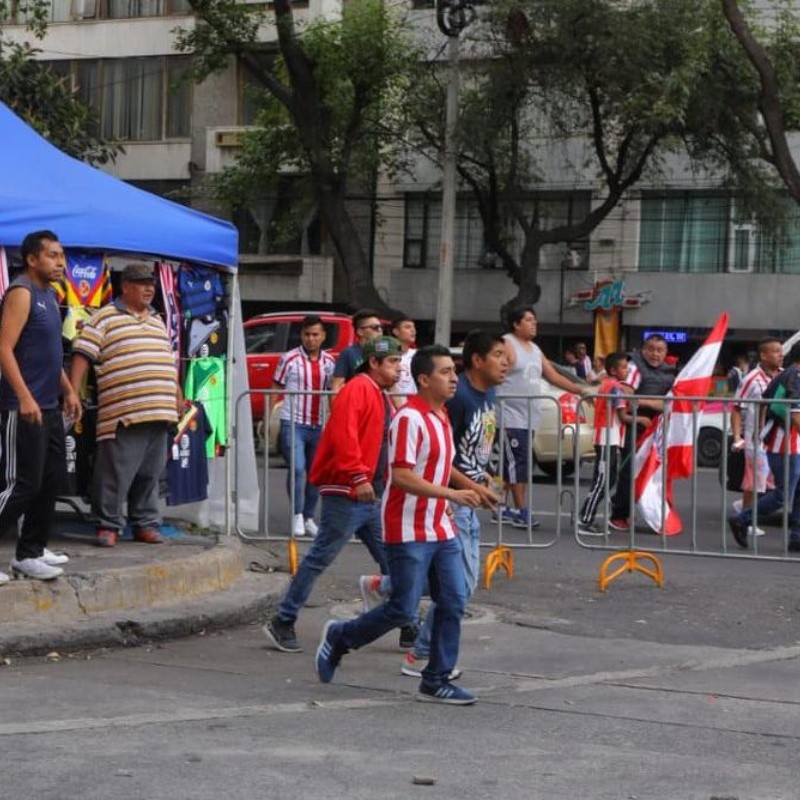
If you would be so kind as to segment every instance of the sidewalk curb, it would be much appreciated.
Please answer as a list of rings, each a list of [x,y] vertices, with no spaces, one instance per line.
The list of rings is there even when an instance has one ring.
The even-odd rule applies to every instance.
[[[54,651],[61,655],[70,651],[109,646],[136,646],[148,641],[192,635],[204,631],[245,624],[266,618],[277,604],[289,582],[289,576],[283,572],[260,575],[245,573],[235,585],[226,590],[189,601],[155,607],[97,613],[60,624],[38,620],[26,623],[15,623],[0,627],[0,657],[44,655]]]
[[[224,590],[233,585],[242,575],[241,549],[238,540],[221,538],[217,541],[211,540],[205,550],[177,559],[162,559],[148,563],[88,572],[70,571],[61,579],[49,582],[29,580],[16,580],[3,587],[0,599],[0,625],[31,621],[36,618],[63,619],[67,620],[108,611],[148,607],[176,602],[182,599]]]

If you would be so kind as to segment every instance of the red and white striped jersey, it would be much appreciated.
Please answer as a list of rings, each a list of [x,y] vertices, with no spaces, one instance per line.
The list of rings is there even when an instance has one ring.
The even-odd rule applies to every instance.
[[[600,385],[598,395],[611,395],[611,397],[596,397],[594,405],[594,420],[593,445],[603,445],[607,443],[613,446],[623,446],[625,438],[625,427],[619,416],[619,410],[625,408],[627,404],[623,390],[619,381],[614,378],[608,378]]]
[[[447,501],[443,498],[429,498],[411,494],[391,484],[392,471],[397,468],[408,468],[428,482],[440,486],[449,485],[454,453],[452,431],[446,408],[438,413],[416,395],[412,395],[391,422],[389,437],[389,482],[383,497],[382,509],[383,539],[388,544],[400,544],[406,542],[435,542],[453,538],[455,534],[452,522],[447,514]]]
[[[777,424],[773,421],[769,421],[762,431],[762,436],[764,443],[764,447],[767,453],[780,454],[784,455],[788,440],[789,444],[789,452],[792,456],[800,454],[800,432],[792,428],[789,436],[787,436],[787,430],[781,425]],[[792,406],[793,411],[796,408]]]
[[[771,380],[759,364],[745,375],[735,394],[736,400],[757,400],[761,398],[764,391]],[[742,417],[743,423],[742,434],[746,445],[752,448],[755,426],[761,406],[752,402],[744,402],[738,404]]]
[[[274,376],[274,382],[282,387],[287,393],[296,392],[303,393],[313,391],[320,391],[329,389],[336,359],[326,351],[321,351],[317,360],[311,360],[303,347],[299,346],[285,353],[280,360]],[[288,394],[284,398],[281,410],[281,420],[286,421],[294,420],[297,424],[312,425],[317,426],[322,424],[322,407],[324,400],[323,396],[308,394]]]

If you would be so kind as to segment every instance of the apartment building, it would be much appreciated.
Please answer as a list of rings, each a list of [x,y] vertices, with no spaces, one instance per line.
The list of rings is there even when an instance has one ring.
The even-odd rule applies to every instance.
[[[800,214],[796,213],[784,239],[778,242],[738,215],[734,203],[713,178],[695,175],[677,160],[658,184],[643,183],[585,240],[546,247],[541,256],[539,313],[543,336],[590,336],[593,318],[583,299],[599,281],[619,281],[622,294],[632,299],[623,312],[623,326],[632,345],[647,330],[668,330],[676,344],[696,342],[722,309],[731,312],[731,340],[747,344],[766,332],[793,332],[798,326],[794,298],[800,272]],[[158,193],[181,196],[196,207],[221,214],[204,188],[207,178],[234,159],[241,129],[253,121],[254,109],[246,88],[251,81],[244,66],[232,61],[228,69],[198,85],[178,82],[187,60],[174,49],[175,27],[193,25],[186,0],[51,0],[51,22],[41,55],[99,111],[101,132],[124,143],[125,152],[109,170],[121,178]],[[387,301],[424,323],[435,315],[441,206],[438,171],[420,160],[411,176],[378,182],[375,204],[366,201],[361,221],[365,232],[373,229],[374,279]],[[332,269],[318,217],[311,213],[303,234],[289,246],[271,241],[269,223],[292,196],[288,181],[284,195],[234,210],[233,219],[241,233],[242,297],[253,302],[329,302],[332,298]],[[499,306],[516,291],[483,241],[482,224],[474,201],[462,186],[458,199],[455,250],[454,331],[497,321]],[[567,169],[556,154],[543,181],[527,200],[539,210],[544,226],[581,218],[600,197],[595,175]],[[307,5],[295,4],[298,17],[339,14],[340,4],[331,0],[311,0]],[[431,9],[414,10],[414,24],[430,38],[439,36]],[[264,42],[275,41],[275,30],[264,28]]]

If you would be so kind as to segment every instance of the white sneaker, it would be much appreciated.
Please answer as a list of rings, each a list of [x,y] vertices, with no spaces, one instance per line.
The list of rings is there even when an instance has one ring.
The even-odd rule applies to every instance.
[[[295,537],[300,537],[304,536],[305,532],[305,528],[304,519],[302,514],[297,514],[293,516],[292,529],[292,535]]]
[[[743,506],[743,499],[739,499],[732,502],[731,506],[733,510],[738,514],[742,512]]]
[[[7,584],[10,580],[9,576],[3,572],[1,570],[0,573],[0,586]]]
[[[20,560],[14,558],[11,562],[11,570],[15,578],[22,576],[28,578],[46,581],[54,579],[64,574],[64,570],[56,566],[51,566],[36,558],[28,558]]]
[[[318,527],[313,518],[308,518],[304,520],[304,528],[305,534],[312,538],[317,536],[318,531]]]
[[[759,537],[765,535],[765,530],[760,528],[754,528],[752,525],[747,527],[747,536],[754,536]]]
[[[69,557],[63,553],[56,553],[44,547],[43,555],[38,559],[41,561],[50,566],[59,566],[69,562]]]

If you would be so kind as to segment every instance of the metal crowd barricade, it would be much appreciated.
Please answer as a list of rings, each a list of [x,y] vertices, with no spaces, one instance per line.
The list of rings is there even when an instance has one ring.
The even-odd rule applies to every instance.
[[[506,438],[506,415],[502,411],[509,400],[516,403],[521,402],[526,404],[527,427],[530,437],[527,452],[527,509],[534,509],[533,486],[535,419],[541,412],[541,405],[537,409],[536,404],[554,404],[556,441],[556,481],[555,530],[549,538],[537,540],[529,515],[522,538],[509,536],[502,518],[505,502],[501,502],[493,519],[494,538],[494,542],[482,542],[480,546],[491,548],[484,565],[484,587],[490,588],[494,574],[501,569],[512,579],[514,571],[513,549],[542,549],[554,546],[562,534],[561,503],[564,495],[563,473],[564,438],[568,435],[572,438],[573,452],[580,449],[580,439],[581,427],[587,427],[587,423],[580,423],[580,413],[576,414],[576,423],[563,424],[561,419],[562,409],[557,399],[548,395],[538,395],[520,396],[504,395],[497,398],[497,408],[499,427],[496,443],[498,456],[494,472],[500,477],[506,474],[505,469],[508,456],[505,446]],[[503,500],[507,500],[508,489],[505,489]]]
[[[315,395],[329,399],[331,392],[287,392],[276,389],[247,391],[237,397],[234,406],[236,426],[242,417],[242,403],[251,403],[251,395],[258,394],[264,396],[264,412],[259,423],[263,428],[264,449],[262,462],[259,468],[260,500],[258,514],[258,531],[245,531],[240,516],[238,503],[233,502],[233,529],[244,541],[286,542],[288,546],[290,571],[295,572],[297,564],[297,544],[291,525],[296,491],[294,463],[296,424],[292,415],[289,425],[288,497],[283,484],[283,471],[270,468],[270,424],[278,402],[300,402],[301,398]],[[561,506],[564,498],[570,491],[563,486],[563,458],[565,451],[565,440],[571,439],[576,468],[579,464],[578,456],[581,434],[590,426],[585,422],[581,423],[578,414],[574,424],[561,424],[562,409],[556,398],[544,394],[521,398],[498,397],[499,431],[496,437],[497,461],[493,466],[498,475],[502,476],[507,456],[500,443],[506,438],[502,409],[508,399],[520,399],[527,403],[528,426],[535,418],[535,404],[552,404],[555,416],[556,486],[555,529],[549,534],[536,533],[529,518],[525,526],[510,533],[508,525],[503,525],[501,507],[492,525],[485,528],[488,532],[494,530],[493,541],[484,541],[482,547],[491,548],[485,562],[484,583],[489,588],[494,574],[500,568],[513,578],[513,549],[541,549],[551,547],[561,538],[563,522]],[[532,473],[535,464],[532,437],[527,452],[527,507],[542,506],[533,501]],[[233,469],[233,498],[239,497],[240,478],[238,462]],[[279,503],[287,503],[287,510],[278,523],[276,509]],[[327,421],[329,402],[323,402],[324,412],[323,420]]]
[[[728,497],[727,480],[729,451],[727,438],[732,407],[751,408],[757,420],[763,418],[767,406],[774,403],[789,407],[791,400],[734,400],[730,398],[722,399],[722,444],[718,483],[721,495],[718,512],[703,513],[699,506],[697,444],[703,410],[701,406],[708,401],[718,402],[720,398],[692,396],[679,398],[692,404],[691,419],[692,467],[689,479],[676,479],[673,484],[673,503],[670,504],[667,463],[664,452],[669,438],[670,415],[665,415],[662,433],[655,441],[659,458],[658,473],[661,483],[659,497],[662,526],[670,505],[677,512],[683,523],[681,532],[676,535],[663,535],[648,528],[636,506],[634,469],[627,475],[631,501],[628,533],[618,532],[610,528],[613,489],[606,469],[602,510],[604,519],[600,535],[589,535],[581,530],[580,451],[576,452],[576,467],[574,479],[573,533],[578,544],[586,549],[612,552],[600,568],[599,583],[601,591],[620,574],[636,571],[645,574],[659,585],[663,585],[663,572],[659,557],[665,555],[685,555],[784,561],[795,560],[788,550],[790,507],[793,501],[789,495],[791,456],[787,447],[784,454],[776,457],[782,459],[784,501],[781,513],[782,548],[777,553],[772,545],[775,536],[766,535],[761,545],[761,535],[748,535],[748,546],[745,550],[731,538],[728,520],[733,509]],[[643,400],[664,401],[663,397],[631,395],[625,398],[631,413],[635,418]],[[763,444],[760,438],[761,425],[757,422],[753,427],[753,440],[747,444],[755,454]],[[634,450],[627,440],[620,459],[632,459]],[[755,504],[751,528],[755,533],[759,527],[759,515]],[[603,458],[608,459],[608,445],[604,445]],[[608,415],[607,431],[613,422],[612,415]],[[608,395],[596,395],[610,401]]]

